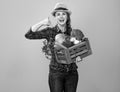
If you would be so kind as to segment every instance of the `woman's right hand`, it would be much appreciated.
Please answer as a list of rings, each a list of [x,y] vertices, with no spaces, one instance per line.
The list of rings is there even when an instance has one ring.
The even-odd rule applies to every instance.
[[[51,26],[52,25],[50,20],[49,17],[45,19],[40,22],[40,24],[42,24],[44,26]]]
[[[47,27],[52,27],[51,21],[50,21],[49,17],[45,19],[32,26],[32,31],[35,32],[33,31],[38,31],[39,29],[43,29]]]

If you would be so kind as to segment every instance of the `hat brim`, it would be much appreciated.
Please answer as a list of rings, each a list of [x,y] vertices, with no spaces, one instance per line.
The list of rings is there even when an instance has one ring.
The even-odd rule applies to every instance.
[[[69,14],[70,16],[72,12],[68,10],[55,10],[51,13],[54,17],[55,15],[55,13],[58,12],[65,12]]]

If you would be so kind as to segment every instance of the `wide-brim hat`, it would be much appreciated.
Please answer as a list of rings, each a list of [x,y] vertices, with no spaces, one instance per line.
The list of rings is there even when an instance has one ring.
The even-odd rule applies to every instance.
[[[51,13],[54,17],[55,15],[55,13],[59,11],[66,12],[70,15],[71,15],[71,11],[69,10],[65,4],[61,3],[57,3],[54,8],[54,9]]]

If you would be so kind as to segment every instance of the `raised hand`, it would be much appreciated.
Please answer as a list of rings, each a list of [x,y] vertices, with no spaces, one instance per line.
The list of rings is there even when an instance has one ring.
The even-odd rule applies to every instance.
[[[52,25],[49,17],[45,19],[40,22],[42,25],[47,26],[51,26]]]
[[[49,17],[39,22],[32,26],[32,31],[37,31],[42,28],[51,27],[52,27],[51,21],[50,21]]]

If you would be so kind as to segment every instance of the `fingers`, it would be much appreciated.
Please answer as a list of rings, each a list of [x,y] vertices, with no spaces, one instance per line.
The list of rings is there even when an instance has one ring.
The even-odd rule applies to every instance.
[[[82,58],[79,56],[76,57],[76,62],[78,62],[82,61]]]

